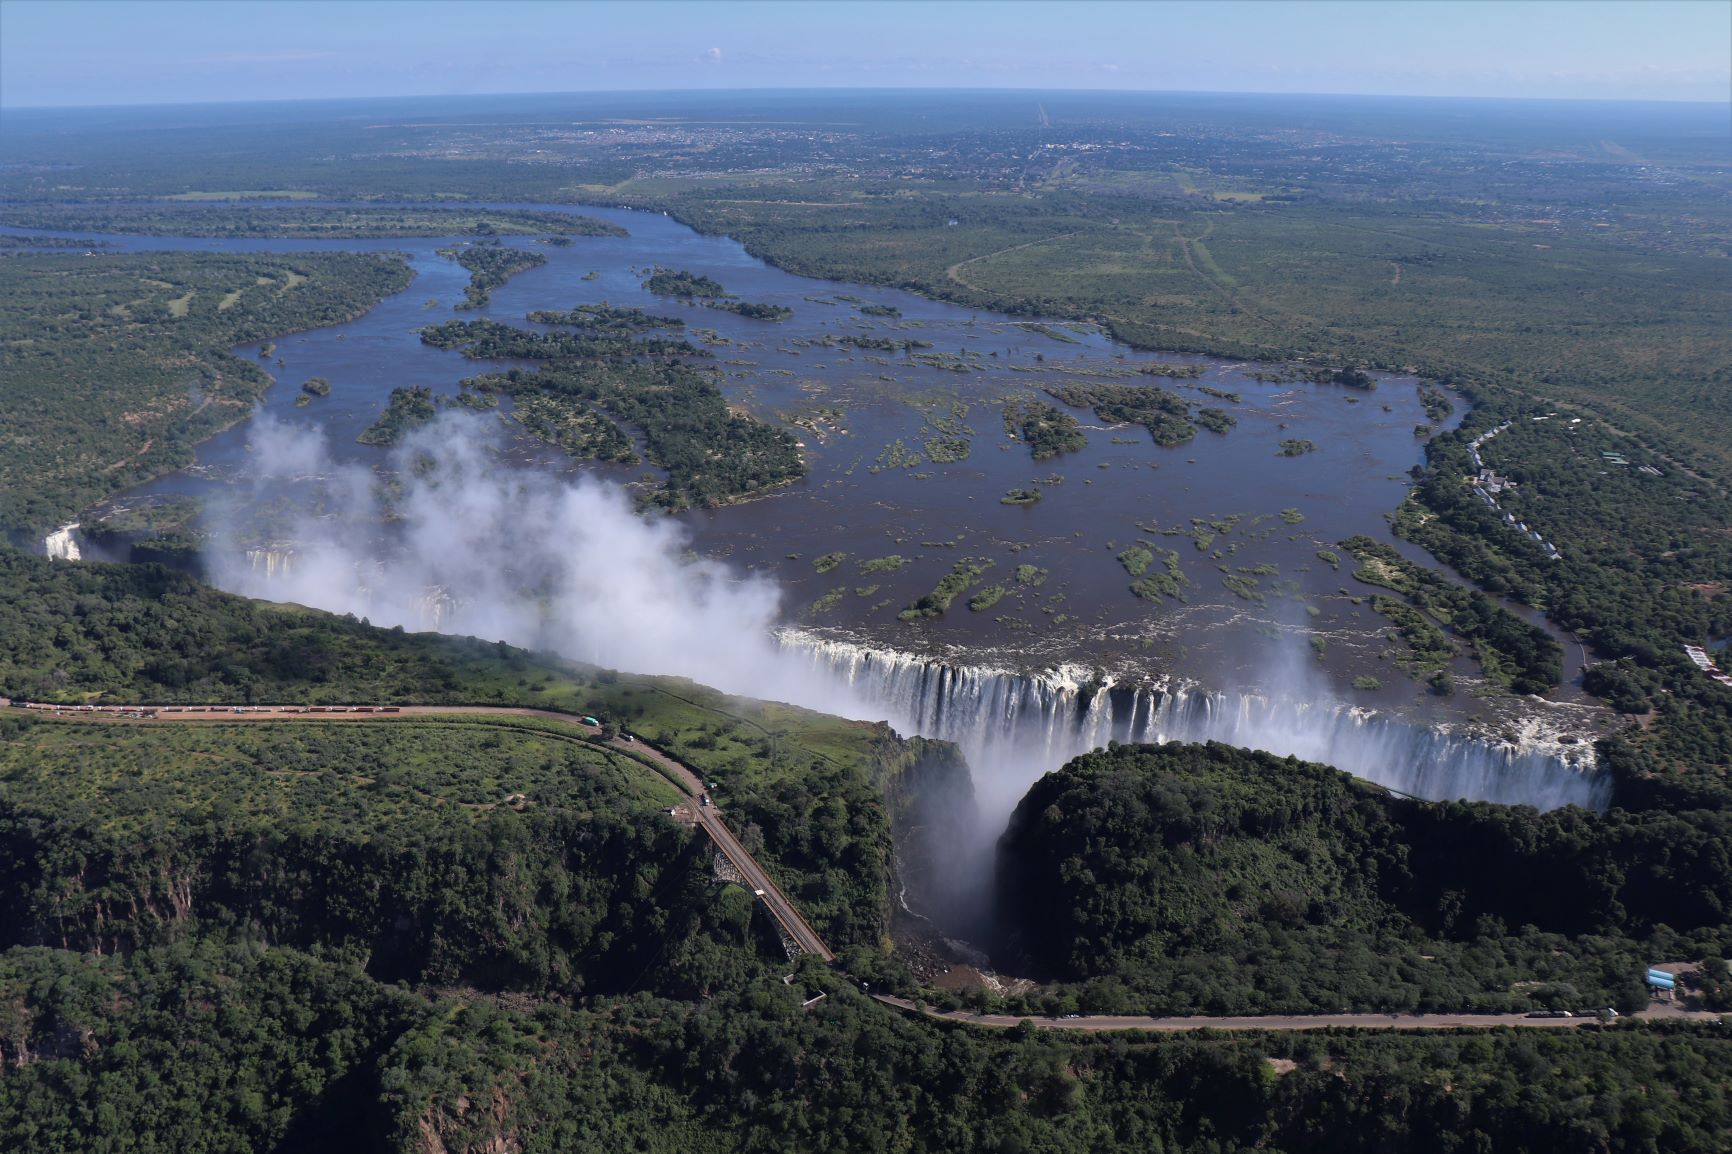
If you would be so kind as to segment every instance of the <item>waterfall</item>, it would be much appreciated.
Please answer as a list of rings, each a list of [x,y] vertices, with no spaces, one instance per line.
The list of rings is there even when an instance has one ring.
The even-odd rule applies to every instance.
[[[1162,683],[1103,676],[1086,667],[1064,664],[1036,673],[981,664],[953,663],[788,628],[775,634],[776,648],[755,657],[742,650],[738,669],[717,687],[852,717],[888,721],[898,732],[956,742],[970,765],[983,826],[996,831],[1035,780],[1077,755],[1113,742],[1214,741],[1327,764],[1397,792],[1431,800],[1466,799],[1549,809],[1571,804],[1599,810],[1610,801],[1610,781],[1594,769],[1590,747],[1556,745],[1533,731],[1506,742],[1353,706],[1334,698],[1315,671],[1276,679],[1303,688],[1285,695],[1218,691],[1175,680]],[[586,631],[549,636],[539,612],[516,618],[496,598],[478,597],[472,585],[429,582],[425,571],[404,575],[387,561],[274,547],[247,550],[247,568],[230,587],[248,595],[296,599],[420,630],[471,632],[593,659],[580,647]]]
[[[440,632],[459,613],[464,603],[456,598],[444,586],[436,585],[427,588],[414,599],[414,608],[418,618],[418,624],[421,631]]]
[[[77,561],[81,559],[80,548],[73,534],[81,526],[75,522],[63,526],[47,536],[44,540],[44,550],[47,557],[51,559]]]
[[[345,577],[343,584],[350,594],[341,601],[341,606],[326,604],[332,611],[379,615],[384,621],[418,631],[444,632],[453,626],[467,602],[442,585],[424,585],[411,594],[398,589],[399,582],[384,561],[373,559],[343,562]],[[280,545],[245,549],[245,576],[227,583],[231,591],[267,599],[305,596],[305,592],[295,579],[324,570],[318,553],[303,554],[292,546]]]
[[[784,652],[804,663],[813,679],[839,683],[864,708],[877,708],[899,731],[954,741],[963,748],[973,769],[984,815],[1001,809],[1005,816],[1036,778],[1074,756],[1113,741],[1145,743],[1212,740],[1327,764],[1400,793],[1432,800],[1470,799],[1549,809],[1571,804],[1599,810],[1609,802],[1610,782],[1594,771],[1586,749],[1572,754],[1591,763],[1579,768],[1542,740],[1530,735],[1515,742],[1495,742],[1330,700],[1308,701],[1208,690],[1192,685],[1123,683],[1066,665],[1037,674],[980,666],[956,665],[789,629],[778,634]]]
[[[253,574],[269,579],[290,575],[296,555],[295,549],[278,546],[247,549],[245,553],[249,568]]]

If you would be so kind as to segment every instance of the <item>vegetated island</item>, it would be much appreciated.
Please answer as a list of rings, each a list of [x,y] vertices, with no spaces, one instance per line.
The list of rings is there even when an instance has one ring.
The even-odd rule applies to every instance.
[[[793,308],[767,303],[746,302],[733,300],[712,300],[705,302],[706,307],[728,312],[750,319],[768,321],[781,321],[793,315]]]
[[[526,315],[529,322],[557,326],[571,326],[604,335],[632,336],[660,329],[680,329],[685,327],[684,319],[676,317],[654,315],[633,307],[615,306],[605,302],[594,305],[578,305],[569,310],[535,310]]]
[[[657,267],[642,283],[642,288],[656,295],[688,300],[720,300],[729,298],[731,294],[718,282],[708,277],[681,270],[672,270]]]
[[[1092,408],[1098,417],[1109,422],[1143,425],[1158,446],[1172,446],[1185,443],[1195,437],[1196,428],[1191,422],[1191,406],[1186,400],[1170,390],[1154,386],[1131,386],[1108,384],[1077,383],[1048,386],[1046,391],[1059,401],[1072,407]]]
[[[629,439],[615,422],[626,422],[642,432],[645,456],[665,472],[665,480],[646,500],[667,509],[719,505],[755,496],[805,475],[806,466],[795,437],[786,430],[730,409],[711,372],[684,362],[708,355],[684,340],[661,336],[631,337],[649,323],[641,318],[573,310],[561,319],[578,331],[535,332],[488,320],[454,321],[423,330],[422,340],[435,347],[457,349],[473,359],[520,359],[539,362],[539,370],[483,374],[466,382],[474,391],[507,393],[520,403],[532,396],[536,419],[524,425],[545,438],[547,430],[580,429],[578,437],[554,441],[570,451],[616,460],[629,460]]]
[[[1077,452],[1087,447],[1087,440],[1074,417],[1053,405],[1037,400],[1008,401],[1003,408],[1003,419],[1006,433],[1028,444],[1033,460],[1049,459],[1065,453]]]
[[[437,399],[429,386],[394,387],[389,395],[386,407],[372,425],[358,435],[356,439],[360,443],[377,446],[388,446],[396,444],[407,434],[429,423],[439,414]]]
[[[1138,543],[1121,552],[1116,558],[1133,581],[1129,589],[1139,598],[1150,601],[1159,601],[1162,597],[1183,600],[1183,586],[1189,583],[1183,574],[1178,551]]]
[[[670,270],[657,267],[642,283],[645,289],[657,295],[699,303],[706,307],[756,320],[781,321],[794,314],[792,308],[780,305],[739,301],[718,282],[711,278],[680,270]]]
[[[457,305],[458,309],[472,310],[485,307],[490,303],[491,292],[517,273],[547,264],[547,258],[544,254],[505,246],[496,240],[461,247],[439,250],[441,255],[451,258],[472,274],[465,290],[465,299]]]
[[[943,615],[958,596],[967,591],[994,563],[989,559],[969,557],[959,560],[939,581],[932,591],[923,595],[899,613],[898,618],[906,622]]]

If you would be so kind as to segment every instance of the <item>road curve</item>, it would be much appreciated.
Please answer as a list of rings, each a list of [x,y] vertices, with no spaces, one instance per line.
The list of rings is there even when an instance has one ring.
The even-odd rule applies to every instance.
[[[89,710],[46,710],[53,715],[125,724],[152,725],[188,722],[263,723],[308,722],[359,722],[436,715],[530,717],[546,720],[581,731],[587,738],[601,731],[569,714],[529,707],[478,706],[321,707],[344,712],[308,712],[308,707],[206,705],[182,707],[107,707]],[[803,917],[766,870],[751,855],[725,823],[717,806],[697,804],[706,791],[703,780],[690,768],[640,740],[613,739],[608,746],[661,772],[692,798],[699,825],[746,880],[782,928],[801,949],[831,963],[836,955]],[[152,716],[135,716],[141,710],[156,710]]]
[[[988,1028],[1012,1028],[1027,1020],[1037,1029],[1100,1032],[1123,1031],[1182,1032],[1206,1029],[1238,1031],[1267,1030],[1289,1031],[1334,1028],[1390,1030],[1432,1030],[1474,1028],[1567,1028],[1595,1023],[1594,1017],[1531,1018],[1518,1014],[1426,1014],[1356,1013],[1222,1017],[1198,1016],[1162,1017],[1127,1015],[1085,1015],[1073,1018],[1058,1018],[943,1011],[894,996],[873,995],[880,1003],[926,1017]],[[1661,1007],[1623,1016],[1645,1021],[1664,1019],[1707,1023],[1722,1020],[1719,1013]]]

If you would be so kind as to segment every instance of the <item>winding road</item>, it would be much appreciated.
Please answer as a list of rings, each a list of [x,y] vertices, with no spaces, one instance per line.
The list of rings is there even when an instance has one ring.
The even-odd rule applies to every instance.
[[[1191,1016],[1081,1015],[1059,1019],[940,1010],[903,998],[880,994],[873,997],[886,1006],[940,1020],[987,1028],[1013,1028],[1026,1021],[1043,1030],[1181,1032],[1205,1029],[1236,1031],[1307,1030],[1332,1028],[1418,1030],[1513,1028],[1555,1029],[1594,1024],[1594,1017],[1532,1018],[1517,1014],[1415,1014],[1359,1013],[1225,1017]],[[262,723],[386,721],[406,717],[470,716],[535,718],[573,729],[589,740],[601,730],[569,714],[527,707],[487,706],[318,707],[205,705],[176,707],[28,707],[50,715],[131,725],[156,725],[186,722]],[[620,737],[607,742],[608,747],[659,773],[692,798],[696,820],[799,948],[830,963],[836,959],[832,951],[724,822],[719,807],[700,803],[707,791],[703,779],[689,767],[639,739]],[[1626,1017],[1642,1020],[1725,1022],[1719,1013],[1657,1005]]]

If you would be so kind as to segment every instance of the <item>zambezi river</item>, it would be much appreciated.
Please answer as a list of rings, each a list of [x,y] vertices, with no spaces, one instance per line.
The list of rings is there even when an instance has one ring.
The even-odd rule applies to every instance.
[[[188,496],[204,502],[212,578],[240,592],[357,611],[378,623],[496,636],[653,672],[689,673],[741,694],[770,695],[959,741],[969,754],[984,808],[1002,816],[1036,775],[1105,740],[1219,739],[1324,760],[1405,793],[1548,805],[1605,803],[1587,740],[1599,714],[1573,694],[1518,702],[1490,688],[1465,656],[1452,667],[1460,692],[1440,699],[1402,669],[1403,648],[1338,542],[1357,533],[1395,544],[1387,523],[1423,457],[1426,428],[1454,427],[1465,405],[1440,425],[1427,419],[1414,378],[1380,375],[1371,390],[1310,382],[1270,366],[1133,351],[1089,324],[1008,317],[888,289],[798,277],[756,260],[731,238],[702,235],[663,215],[617,209],[501,204],[492,207],[577,212],[623,226],[628,237],[579,237],[563,248],[510,237],[548,260],[496,289],[486,309],[455,312],[469,274],[438,251],[474,238],[308,241],[95,236],[120,251],[161,249],[283,253],[327,249],[406,252],[417,276],[411,286],[351,323],[279,338],[265,365],[276,378],[254,419],[202,445],[196,465],[90,509],[82,521]],[[691,342],[707,347],[729,403],[801,438],[810,475],[757,500],[677,516],[640,552],[630,527],[594,531],[496,509],[486,533],[465,529],[462,558],[427,556],[393,569],[406,538],[329,495],[338,474],[402,480],[402,456],[357,442],[396,387],[421,386],[455,397],[460,378],[503,367],[422,345],[421,328],[455,317],[525,325],[528,311],[603,302],[684,317]],[[647,667],[680,648],[663,636],[640,657],[628,642],[657,609],[568,626],[557,644],[499,623],[500,581],[559,569],[612,552],[634,564],[700,565],[706,581],[766,595],[771,609],[733,611],[777,656],[782,673],[734,673],[722,658],[688,668]],[[1237,418],[1234,427],[1161,448],[1141,426],[1114,426],[1077,407],[1087,447],[1041,462],[1008,431],[1004,407],[1072,382],[1161,387]],[[654,482],[654,468],[574,462],[524,435],[505,406],[483,417],[498,468],[530,470],[564,484],[586,477],[628,488]],[[713,278],[739,299],[792,310],[774,323],[653,296],[642,283],[657,266]],[[1177,552],[1178,594],[1144,601],[1131,590],[1137,549]],[[964,560],[979,574],[943,615],[907,622],[898,615]],[[691,647],[730,647],[727,597],[714,592],[706,618],[667,608]],[[318,442],[306,471],[263,469],[262,428],[278,441]],[[311,581],[320,532],[345,520],[343,564]],[[847,335],[929,343],[913,352],[879,352],[838,343]],[[74,528],[55,543],[60,556],[101,556]],[[302,382],[328,379],[332,393],[298,408]],[[1146,366],[1197,365],[1194,378],[1147,375]]]

